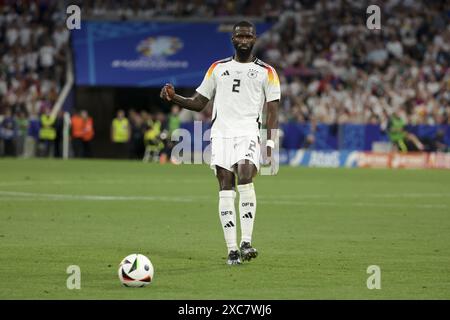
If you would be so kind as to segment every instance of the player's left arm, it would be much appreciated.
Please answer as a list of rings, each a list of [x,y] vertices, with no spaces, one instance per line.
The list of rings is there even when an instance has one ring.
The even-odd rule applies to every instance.
[[[276,134],[278,127],[278,120],[279,100],[275,100],[267,103],[266,130],[267,128],[267,140],[276,141],[277,137],[276,138]],[[270,158],[272,154],[271,146],[267,146],[267,157]]]
[[[275,147],[275,142],[278,138],[276,135],[278,131],[278,113],[281,96],[281,92],[280,83],[278,76],[275,69],[269,66],[267,69],[268,71],[266,79],[265,78],[264,89],[265,96],[267,103],[266,125],[267,135],[267,141],[266,145],[267,153],[267,160],[268,158],[272,164],[272,152]]]

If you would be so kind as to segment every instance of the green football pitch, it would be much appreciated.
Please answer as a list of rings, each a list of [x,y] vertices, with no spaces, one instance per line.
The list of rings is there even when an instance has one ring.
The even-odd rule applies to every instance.
[[[218,214],[218,187],[212,171],[205,165],[162,165],[128,161],[86,160],[17,160],[0,160],[0,299],[450,299],[450,171],[429,170],[324,169],[281,167],[278,176],[258,176],[255,181],[257,210],[252,244],[261,252],[258,258],[240,266],[226,266],[226,249]],[[150,258],[155,268],[154,282],[145,288],[126,288],[120,284],[117,274],[118,263],[130,253],[142,253]],[[67,268],[72,265],[80,266],[81,273],[81,289],[69,290],[66,285],[68,277]],[[380,267],[381,288],[368,290],[368,266]]]

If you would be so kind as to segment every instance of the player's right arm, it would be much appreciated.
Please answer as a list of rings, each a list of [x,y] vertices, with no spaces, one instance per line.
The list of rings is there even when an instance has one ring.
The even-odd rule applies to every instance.
[[[217,61],[211,65],[204,77],[203,81],[197,89],[195,94],[189,98],[184,97],[176,94],[173,85],[167,83],[163,88],[161,92],[161,98],[167,101],[172,101],[177,104],[186,109],[196,111],[198,112],[203,110],[206,106],[209,100],[213,97],[216,87],[215,72],[215,68],[220,61]]]
[[[186,109],[199,112],[203,110],[206,106],[209,100],[209,99],[197,92],[191,97],[184,97],[179,95],[175,93],[175,90],[172,84],[167,84],[162,88],[160,96],[163,100],[168,101],[172,101],[182,107]]]

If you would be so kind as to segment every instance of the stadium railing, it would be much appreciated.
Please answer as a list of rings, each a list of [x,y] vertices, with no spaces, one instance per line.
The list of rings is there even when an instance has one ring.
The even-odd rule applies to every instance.
[[[69,94],[74,84],[73,64],[72,59],[72,55],[71,50],[67,50],[66,55],[67,59],[66,64],[66,78],[64,86],[59,95],[57,100],[54,105],[51,112],[51,116],[56,117],[58,113],[61,109]],[[69,136],[70,128],[70,115],[67,111],[64,114],[63,143],[63,158],[66,159],[69,157],[69,150],[70,140],[69,142],[70,134]]]

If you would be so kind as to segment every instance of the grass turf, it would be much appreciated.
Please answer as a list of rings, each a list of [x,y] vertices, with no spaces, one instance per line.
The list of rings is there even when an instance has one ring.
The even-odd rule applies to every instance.
[[[432,170],[393,170],[282,168],[276,177],[258,176],[255,181],[258,202],[253,241],[260,254],[257,259],[237,267],[226,265],[226,250],[217,210],[218,190],[212,171],[205,166],[191,165],[174,166],[125,161],[85,160],[7,160],[0,160],[0,299],[450,299],[450,171]],[[118,262],[127,255],[136,252],[143,253],[151,259],[155,268],[154,282],[146,288],[125,288],[120,285],[117,275]],[[81,269],[81,290],[68,290],[66,267],[77,264]],[[381,290],[369,290],[366,285],[369,265],[378,265],[381,269]]]

